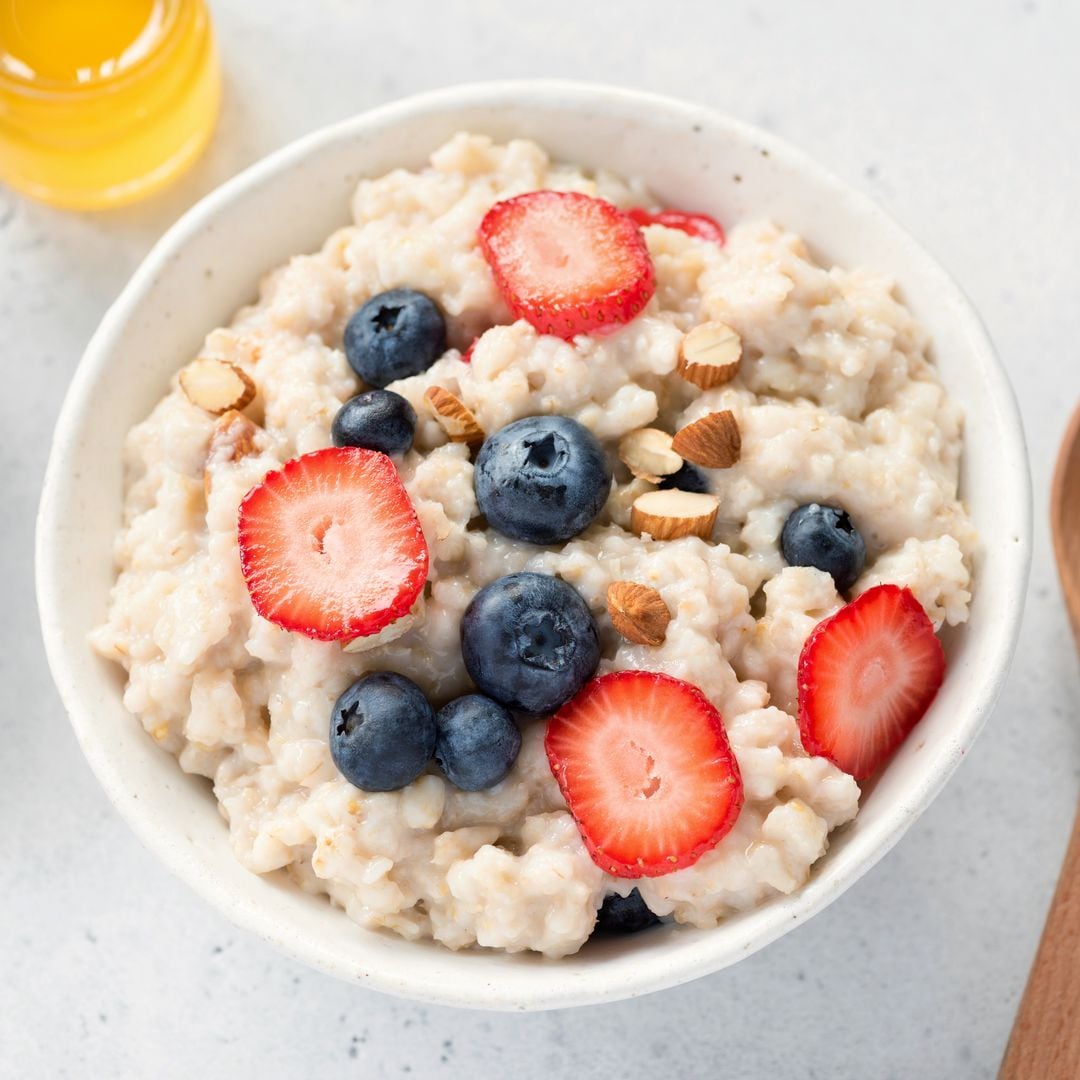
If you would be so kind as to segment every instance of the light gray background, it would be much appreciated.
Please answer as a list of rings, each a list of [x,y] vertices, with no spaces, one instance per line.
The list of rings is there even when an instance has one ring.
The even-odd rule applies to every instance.
[[[1080,687],[1048,545],[1044,509],[1053,452],[1080,389],[1080,170],[1075,111],[1080,102],[1080,6],[1065,0],[786,3],[442,0],[429,5],[351,0],[218,0],[214,5],[228,80],[221,128],[209,154],[176,188],[141,207],[105,216],[70,216],[32,205],[0,189],[0,305],[3,616],[0,620],[0,837],[0,1074],[23,1077],[494,1077],[851,1078],[992,1076],[1000,1058],[1067,838],[1080,772]],[[113,813],[84,763],[51,684],[39,641],[32,588],[32,527],[51,428],[83,344],[133,268],[166,226],[196,198],[257,157],[316,126],[413,91],[477,77],[587,77],[670,93],[717,107],[791,139],[882,202],[945,262],[981,310],[1016,385],[1028,430],[1035,478],[1037,535],[1031,590],[1019,653],[1002,701],[975,751],[933,807],[880,866],[812,923],[730,970],[685,987],[636,1001],[569,1012],[504,1016],[415,1006],[333,981],[280,956],[230,925],[166,874]]]

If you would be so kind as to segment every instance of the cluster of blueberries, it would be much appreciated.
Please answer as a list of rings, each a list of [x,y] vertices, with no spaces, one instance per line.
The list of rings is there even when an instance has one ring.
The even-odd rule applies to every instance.
[[[500,578],[478,591],[463,616],[460,631],[463,660],[479,692],[457,698],[435,712],[417,684],[395,672],[370,672],[356,681],[336,700],[329,741],[334,762],[348,782],[365,791],[391,791],[404,787],[424,771],[433,758],[450,783],[465,791],[485,790],[506,778],[520,750],[521,736],[513,715],[533,717],[552,713],[577,693],[595,672],[601,654],[596,624],[582,597],[563,580],[543,574],[517,573]],[[599,514],[610,492],[612,473],[604,450],[589,429],[566,416],[533,416],[511,423],[486,439],[475,461],[474,488],[478,504],[490,527],[511,538],[541,545],[562,543],[585,530]],[[395,456],[412,446],[417,416],[406,398],[384,388],[393,381],[422,373],[446,350],[446,327],[442,314],[431,298],[413,289],[393,289],[367,301],[348,322],[343,340],[348,363],[371,388],[344,403],[332,425],[335,446],[360,446]],[[829,571],[841,593],[852,587],[866,559],[863,539],[843,509],[811,502],[792,511],[783,529],[780,544],[787,563]],[[658,922],[635,888],[628,896],[608,895],[599,914],[598,932],[632,932]],[[709,484],[701,471],[688,462],[659,486],[706,493]]]
[[[348,781],[364,791],[387,791],[401,789],[423,772],[432,756],[448,780],[462,790],[475,791],[494,786],[506,776],[520,751],[521,738],[513,714],[532,717],[550,714],[575,695],[593,675],[601,657],[596,623],[582,597],[563,580],[544,574],[516,573],[497,579],[478,591],[463,615],[460,631],[464,665],[480,692],[459,697],[435,712],[416,683],[393,671],[364,674],[339,697],[333,709],[329,747],[336,765]]]

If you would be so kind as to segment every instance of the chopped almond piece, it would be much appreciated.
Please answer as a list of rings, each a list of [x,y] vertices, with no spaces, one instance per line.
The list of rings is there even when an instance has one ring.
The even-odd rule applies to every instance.
[[[729,409],[709,414],[681,429],[673,438],[673,448],[685,459],[695,464],[710,468],[729,468],[738,461],[741,453],[741,433],[734,415]]]
[[[617,581],[610,584],[607,590],[608,611],[615,629],[625,638],[633,643],[657,646],[664,642],[667,628],[672,617],[666,603],[655,589],[638,583],[627,581]]]
[[[474,415],[455,394],[439,386],[431,386],[425,393],[425,398],[431,407],[436,418],[452,442],[475,443],[484,441],[485,434]]]
[[[742,344],[739,336],[732,328],[721,322],[708,322],[694,327],[682,340],[677,370],[682,377],[702,389],[709,389],[730,381],[738,373],[742,352]]]
[[[620,458],[635,477],[657,483],[663,477],[677,472],[683,465],[683,459],[672,450],[672,435],[655,428],[643,428],[629,433],[620,440],[618,451]]]
[[[220,415],[230,410],[241,410],[253,400],[256,390],[255,385],[249,376],[240,367],[224,360],[201,357],[191,362],[180,372],[179,383],[185,395],[191,403],[214,415]]]
[[[204,471],[204,490],[208,496],[211,489],[213,471],[219,466],[259,452],[255,441],[259,428],[248,418],[236,410],[231,410],[218,417],[209,441]]]
[[[631,514],[631,529],[638,534],[647,533],[657,540],[675,539],[693,534],[707,540],[710,536],[718,513],[719,500],[716,496],[683,491],[678,489],[667,489],[648,492],[638,497],[633,504]]]

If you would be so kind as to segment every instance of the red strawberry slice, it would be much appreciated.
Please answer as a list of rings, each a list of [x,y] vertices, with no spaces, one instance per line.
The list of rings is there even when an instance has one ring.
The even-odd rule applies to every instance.
[[[592,858],[607,873],[628,878],[659,876],[693,864],[732,829],[743,802],[742,780],[719,713],[696,687],[666,675],[642,671],[621,671],[594,678],[549,721],[545,743],[550,765]]]
[[[471,364],[473,353],[480,338],[478,336],[473,338],[473,339],[461,357],[462,362]]]
[[[568,339],[578,334],[605,332],[634,319],[655,292],[655,271],[639,228],[627,215],[608,202],[579,193],[543,190],[524,194],[495,204],[483,218],[478,231],[479,244],[492,270],[498,288],[516,317],[527,319],[538,331]]]
[[[242,571],[255,608],[261,616],[284,628],[323,641],[372,635],[409,611],[427,578],[428,551],[418,518],[392,462],[386,455],[354,446],[318,450],[287,462],[281,470],[270,473],[244,497],[239,510],[238,535]]]
[[[713,218],[702,213],[667,210],[654,213],[640,207],[628,209],[627,214],[640,226],[656,224],[679,230],[696,237],[714,242],[722,246],[726,239],[723,227]]]
[[[887,584],[871,588],[831,617],[817,625],[803,647],[798,666],[798,720],[803,746],[809,754],[825,757],[858,780],[868,779],[890,758],[930,706],[942,682],[945,669],[944,653],[929,617],[909,589]]]

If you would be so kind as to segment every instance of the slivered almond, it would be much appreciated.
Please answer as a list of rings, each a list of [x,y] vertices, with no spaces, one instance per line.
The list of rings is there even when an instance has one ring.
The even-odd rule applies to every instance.
[[[709,389],[730,381],[738,372],[741,360],[742,346],[740,337],[731,327],[721,322],[706,322],[695,327],[687,333],[681,344],[677,370],[682,377],[702,389]]]
[[[436,418],[452,442],[474,443],[483,441],[486,435],[474,415],[455,394],[439,386],[431,386],[425,393],[425,398],[431,406]]]
[[[655,539],[664,540],[693,535],[706,539],[710,537],[717,516],[719,500],[716,496],[683,491],[678,489],[647,491],[635,500],[631,510],[631,528],[636,534],[648,533]]]
[[[228,410],[217,419],[209,442],[204,470],[204,490],[208,496],[211,489],[211,478],[214,467],[231,462],[258,452],[255,439],[259,429],[254,423],[241,413],[235,410]]]
[[[689,462],[709,468],[729,468],[738,461],[741,453],[741,433],[734,415],[729,409],[709,414],[683,428],[673,438],[673,449]]]
[[[664,642],[667,628],[672,616],[664,600],[655,589],[638,583],[627,581],[611,582],[607,590],[608,611],[615,629],[627,640],[639,644],[658,646]]]
[[[643,428],[626,434],[620,441],[618,449],[619,457],[635,477],[656,483],[664,476],[677,472],[683,465],[683,459],[672,450],[672,435],[655,428]]]
[[[230,410],[240,410],[250,403],[256,392],[255,384],[241,368],[225,360],[200,357],[188,364],[180,373],[179,379],[181,388],[191,403],[214,415],[220,415]]]
[[[422,592],[408,612],[391,623],[375,634],[354,638],[343,644],[342,648],[345,653],[356,653],[365,651],[390,643],[408,632],[424,614],[424,597]]]

